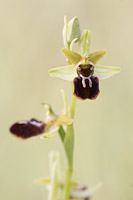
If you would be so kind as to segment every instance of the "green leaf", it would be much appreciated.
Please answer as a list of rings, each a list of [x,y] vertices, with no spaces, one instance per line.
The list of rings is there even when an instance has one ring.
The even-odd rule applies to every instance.
[[[69,49],[64,48],[63,47],[62,52],[68,59],[72,64],[77,64],[82,58],[83,57],[79,54],[75,52],[69,50]]]
[[[101,50],[90,54],[89,61],[90,61],[94,64],[95,64],[107,53],[106,50]]]
[[[67,65],[69,66],[62,67],[54,68],[50,70],[49,71],[50,76],[53,77],[68,81],[72,81],[74,78],[75,77],[77,76],[76,70],[76,66],[74,65]]]
[[[81,55],[88,54],[90,53],[89,46],[90,46],[90,42],[91,32],[88,30],[84,30],[81,35],[79,42],[78,50]]]
[[[68,28],[68,24],[66,16],[64,16],[64,26],[62,32],[63,38],[63,42],[65,47],[68,48],[67,36]]]
[[[119,67],[105,66],[99,65],[95,65],[94,76],[96,76],[100,79],[102,79],[100,80],[106,79],[113,76],[114,75],[119,73],[120,72],[120,68]]]
[[[80,25],[79,21],[77,17],[73,17],[68,23],[67,38],[67,42],[70,43],[76,38],[79,39],[81,34]]]

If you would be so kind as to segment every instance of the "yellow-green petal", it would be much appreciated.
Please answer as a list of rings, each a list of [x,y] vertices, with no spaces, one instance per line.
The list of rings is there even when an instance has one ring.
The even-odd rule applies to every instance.
[[[91,53],[90,56],[89,61],[90,61],[94,64],[95,64],[108,52],[105,50],[99,50],[99,51]]]
[[[72,64],[77,64],[82,58],[83,57],[79,54],[75,52],[65,48],[64,49],[63,47],[62,52],[68,59]]]

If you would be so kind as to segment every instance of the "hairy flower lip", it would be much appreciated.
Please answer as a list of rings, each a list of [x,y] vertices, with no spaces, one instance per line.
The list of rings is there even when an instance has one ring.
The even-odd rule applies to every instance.
[[[89,79],[85,79],[84,84],[85,82],[85,88],[84,86],[82,80],[83,82],[83,77],[79,76],[77,77],[75,77],[73,81],[74,88],[74,92],[73,94],[78,98],[82,100],[84,100],[88,99],[92,100],[96,99],[100,91],[99,90],[99,80],[98,78],[94,76],[90,76]],[[90,81],[91,83],[93,85],[90,85]]]
[[[24,120],[25,121],[19,121],[13,124],[10,128],[10,132],[14,135],[23,139],[25,139],[30,138],[30,137],[39,135],[43,133],[45,129],[45,125],[46,125],[44,121],[40,121],[36,119],[32,118],[32,119],[28,121]]]

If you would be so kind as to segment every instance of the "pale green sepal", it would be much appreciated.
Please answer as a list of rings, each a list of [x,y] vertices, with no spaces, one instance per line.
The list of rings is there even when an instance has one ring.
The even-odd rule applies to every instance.
[[[64,104],[64,115],[70,116],[70,105],[68,99],[64,90],[61,90],[62,95]]]
[[[89,61],[90,61],[94,64],[95,64],[108,52],[105,50],[100,50],[96,52],[90,54]]]
[[[86,54],[89,54],[90,52],[89,48],[90,44],[90,42],[91,32],[88,30],[84,30],[81,35],[79,42],[78,51],[82,56]]]
[[[120,68],[119,67],[105,66],[99,65],[95,65],[94,76],[95,76],[102,80],[105,79],[106,79],[115,75],[116,73],[117,75],[120,71]]]
[[[77,17],[73,17],[68,23],[67,38],[67,42],[70,43],[76,38],[79,39],[81,34],[80,25],[79,21]]]
[[[73,51],[69,51],[71,50],[64,48],[63,47],[62,52],[68,59],[72,64],[77,64],[82,58],[83,57],[79,54]]]
[[[53,77],[68,81],[72,81],[74,78],[75,77],[77,76],[76,70],[76,66],[74,65],[70,65],[62,67],[54,68],[50,70],[49,71],[50,76]]]
[[[41,136],[40,137],[41,139],[48,138],[49,138],[55,135],[56,132],[58,132],[59,128],[60,127],[54,124],[50,125],[52,126],[49,126],[45,133]]]
[[[68,48],[67,36],[68,28],[68,24],[66,16],[64,16],[64,26],[62,32],[63,37],[63,41],[65,48]]]

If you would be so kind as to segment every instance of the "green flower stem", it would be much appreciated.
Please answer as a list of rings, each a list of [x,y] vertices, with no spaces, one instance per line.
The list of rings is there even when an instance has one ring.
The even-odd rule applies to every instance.
[[[77,100],[75,96],[73,96],[73,98],[71,110],[71,118],[74,119],[75,112],[76,104]]]
[[[67,166],[65,179],[64,188],[64,193],[63,200],[69,200],[70,196],[71,184],[71,179],[73,171],[73,160],[74,144],[74,131],[73,124],[72,124],[68,126],[67,127],[66,136],[64,142],[64,146],[67,158],[67,162],[68,166]],[[76,105],[76,99],[74,95],[73,98],[71,109],[71,117],[74,118],[75,111]]]
[[[66,173],[65,181],[64,190],[64,196],[63,200],[69,200],[70,198],[71,183],[72,171],[71,167],[70,169],[68,168],[67,168]]]

